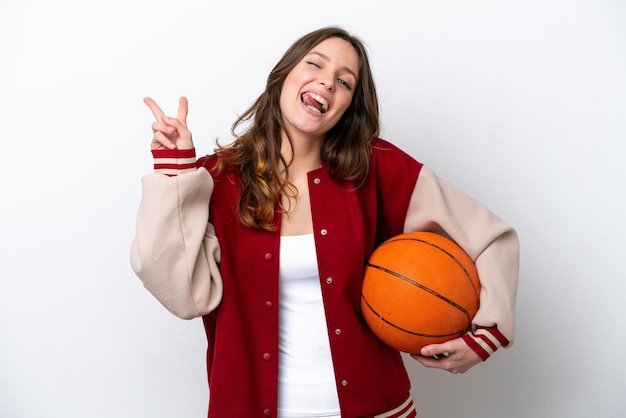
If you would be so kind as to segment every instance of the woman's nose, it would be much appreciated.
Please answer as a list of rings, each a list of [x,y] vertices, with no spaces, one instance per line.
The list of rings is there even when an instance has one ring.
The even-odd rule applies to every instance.
[[[331,78],[326,78],[328,79],[324,79],[319,83],[322,85],[328,90],[330,91],[334,91],[335,85],[334,80]]]

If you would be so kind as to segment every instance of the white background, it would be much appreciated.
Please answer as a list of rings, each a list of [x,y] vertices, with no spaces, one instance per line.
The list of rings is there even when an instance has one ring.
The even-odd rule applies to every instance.
[[[141,99],[150,94],[172,115],[181,94],[190,97],[189,123],[200,153],[211,152],[216,137],[228,140],[231,122],[262,92],[266,75],[294,39],[323,25],[340,24],[368,44],[382,107],[383,135],[479,200],[517,228],[522,242],[516,344],[461,376],[425,368],[407,358],[420,417],[626,417],[626,279],[626,169],[626,4],[618,0],[436,1],[211,1],[0,0],[0,133],[2,161],[0,231],[0,418],[58,418],[205,417],[208,396],[204,366],[205,339],[200,319],[185,321],[173,317],[153,299],[130,270],[128,255],[140,193],[140,177],[151,170],[149,151],[151,114]]]

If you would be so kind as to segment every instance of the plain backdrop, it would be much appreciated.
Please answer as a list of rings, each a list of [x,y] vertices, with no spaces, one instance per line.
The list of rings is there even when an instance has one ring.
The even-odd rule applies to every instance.
[[[0,418],[189,418],[206,416],[208,396],[204,364],[205,339],[200,319],[185,321],[173,317],[146,291],[130,269],[129,255],[142,176],[152,170],[149,150],[152,116],[141,99],[153,96],[169,114],[175,114],[178,96],[186,95],[190,102],[189,122],[200,155],[212,151],[216,138],[230,140],[230,124],[262,92],[267,74],[285,50],[298,37],[321,26],[340,25],[362,38],[368,47],[381,102],[383,135],[480,201],[517,228],[522,244],[515,344],[462,376],[425,368],[406,358],[420,417],[611,417],[626,417],[626,269],[626,169],[626,2],[617,0],[435,1],[264,1],[0,0],[0,133],[2,164],[0,179]]]

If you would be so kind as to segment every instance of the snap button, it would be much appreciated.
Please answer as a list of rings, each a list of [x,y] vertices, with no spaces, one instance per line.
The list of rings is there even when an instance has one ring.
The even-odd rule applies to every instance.
[[[327,229],[323,229],[320,231],[321,235],[327,235],[328,232]]]
[[[326,283],[329,284],[331,284],[333,280],[332,277],[327,277],[326,279]]]
[[[268,252],[268,253],[265,254],[264,257],[266,261],[272,261],[273,259],[273,254]]]
[[[264,353],[263,356],[263,360],[267,362],[271,360],[272,358],[271,354],[269,353]]]
[[[342,380],[341,383],[341,385],[345,387],[345,386],[349,385],[348,384],[347,380]]]
[[[321,180],[318,178],[316,178],[312,181],[316,184],[320,184]]]
[[[273,303],[270,301],[266,301],[265,303],[265,307],[267,310],[271,310],[273,307]]]
[[[338,328],[335,330],[335,333],[336,335],[340,335],[342,331],[340,331],[342,330]]]
[[[263,412],[264,416],[269,417],[273,416],[272,415],[272,410],[268,408],[265,408]]]

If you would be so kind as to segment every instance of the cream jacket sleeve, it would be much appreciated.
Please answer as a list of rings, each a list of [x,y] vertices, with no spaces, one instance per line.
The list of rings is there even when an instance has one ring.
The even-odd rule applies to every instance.
[[[481,286],[479,309],[473,320],[474,331],[480,327],[496,327],[511,343],[515,336],[514,317],[519,265],[519,245],[516,231],[475,200],[454,186],[437,177],[429,168],[423,167],[418,178],[409,206],[404,228],[405,232],[424,230],[446,234],[463,248],[469,255],[476,265]],[[501,345],[491,335],[495,345]]]
[[[174,315],[186,319],[197,317],[211,312],[221,301],[223,287],[218,265],[220,261],[220,249],[212,224],[208,222],[209,214],[209,203],[213,187],[213,180],[206,169],[201,168],[175,176],[168,176],[157,173],[147,175],[142,180],[142,196],[137,216],[136,233],[131,246],[131,266],[146,288]]]

